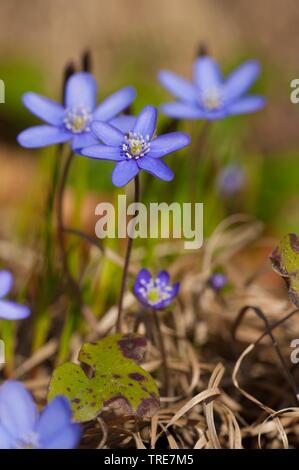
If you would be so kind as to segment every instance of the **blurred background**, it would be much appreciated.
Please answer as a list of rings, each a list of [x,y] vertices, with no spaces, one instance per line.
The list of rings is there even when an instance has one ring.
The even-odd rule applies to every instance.
[[[169,98],[169,94],[159,85],[157,74],[160,69],[168,69],[191,79],[192,63],[202,42],[218,61],[226,74],[235,66],[247,59],[259,59],[263,71],[252,91],[266,95],[267,105],[264,110],[254,115],[229,118],[211,125],[203,155],[199,156],[197,199],[205,204],[205,234],[209,235],[223,218],[234,212],[247,212],[265,224],[265,233],[278,238],[290,231],[299,231],[299,107],[290,103],[290,81],[299,77],[299,10],[296,0],[224,0],[71,0],[0,0],[0,77],[6,85],[6,103],[0,105],[0,242],[0,257],[3,264],[12,266],[15,259],[21,267],[43,241],[45,213],[57,152],[54,148],[33,151],[20,148],[16,143],[16,136],[22,129],[39,122],[21,105],[21,96],[26,91],[34,91],[59,100],[61,95],[63,70],[70,61],[78,63],[83,52],[91,50],[93,70],[99,84],[99,100],[126,85],[134,85],[139,93],[132,112],[137,112],[146,104],[158,105]],[[93,161],[79,156],[72,168],[65,203],[65,219],[88,233],[94,234],[95,219],[94,207],[103,200],[112,200],[115,192],[111,182],[112,164]],[[165,183],[143,175],[143,196],[145,201],[189,200],[190,150],[184,150],[177,156],[166,159],[177,175],[171,183]],[[120,268],[111,267],[101,279],[101,287],[107,287],[96,299],[98,311],[104,311],[111,295],[111,274],[118,288]],[[179,123],[178,127],[197,136],[203,124],[199,123]],[[167,118],[160,116],[160,130],[170,126]],[[48,328],[41,328],[35,339],[37,346]],[[42,305],[50,303],[43,294],[39,296]],[[37,286],[31,289],[32,298],[36,293]],[[115,249],[123,248],[111,241]]]
[[[94,72],[99,82],[100,99],[123,86],[131,84],[137,88],[138,94],[134,111],[149,103],[158,105],[170,97],[157,82],[157,73],[161,68],[172,70],[185,77],[191,77],[191,65],[201,42],[205,43],[227,73],[244,59],[255,58],[262,62],[262,74],[255,88],[267,97],[267,108],[256,115],[229,119],[212,125],[214,159],[218,162],[213,178],[205,189],[206,205],[213,199],[219,171],[224,167],[231,164],[243,172],[241,207],[235,207],[251,213],[267,223],[267,228],[279,233],[299,229],[298,200],[298,178],[299,170],[298,147],[299,107],[290,103],[290,81],[299,76],[299,62],[297,46],[299,38],[299,11],[294,0],[235,1],[229,0],[154,0],[150,2],[143,0],[72,0],[28,0],[24,2],[16,0],[2,0],[0,7],[1,18],[0,41],[0,75],[6,86],[6,103],[0,106],[0,150],[1,172],[0,200],[2,216],[1,232],[13,221],[16,214],[29,223],[23,206],[41,203],[40,185],[45,185],[47,178],[47,159],[53,150],[33,151],[23,150],[16,146],[15,137],[21,129],[38,122],[20,105],[23,92],[30,90],[45,94],[54,99],[60,99],[63,68],[71,60],[77,61],[84,50],[89,49],[92,54]],[[97,200],[100,192],[112,192],[110,163],[98,165],[89,161],[77,161],[79,170],[73,169],[73,178],[81,180],[80,189],[88,188],[85,219],[89,219],[90,201],[93,209],[93,197]],[[177,197],[177,188],[182,198],[182,187],[187,187],[185,176],[180,171],[172,185],[153,181],[165,193],[166,186],[171,198]],[[224,215],[213,200],[213,214],[209,214],[208,230]],[[169,158],[175,171],[181,164]],[[94,224],[94,219],[85,223]]]

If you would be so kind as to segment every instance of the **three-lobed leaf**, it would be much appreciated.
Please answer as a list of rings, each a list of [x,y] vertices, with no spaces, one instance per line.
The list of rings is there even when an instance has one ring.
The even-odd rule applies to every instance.
[[[139,416],[153,416],[159,407],[159,394],[155,380],[138,364],[142,361],[146,347],[146,338],[131,334],[127,335],[117,334],[103,339],[94,344],[86,343],[82,346],[79,355],[80,362],[88,366],[92,376],[88,377],[80,365],[69,362],[60,366],[54,371],[50,384],[48,397],[51,401],[56,395],[63,395],[68,398],[72,407],[75,420],[82,422],[94,419],[104,407],[108,406],[120,408],[122,412]]]

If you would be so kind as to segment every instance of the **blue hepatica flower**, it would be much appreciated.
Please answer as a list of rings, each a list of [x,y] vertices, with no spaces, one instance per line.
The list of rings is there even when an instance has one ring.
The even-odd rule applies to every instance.
[[[165,181],[170,181],[174,175],[172,171],[161,158],[168,154],[187,146],[190,142],[190,138],[187,134],[180,132],[176,132],[154,137],[157,118],[157,110],[152,106],[146,106],[137,117],[135,124],[129,132],[122,132],[116,129],[115,127],[103,122],[93,122],[92,129],[95,134],[104,144],[99,144],[82,149],[81,154],[95,159],[108,160],[117,162],[112,175],[112,180],[114,185],[120,187],[125,185],[137,175],[140,170],[144,170]]]
[[[96,144],[97,140],[91,130],[91,125],[94,120],[101,121],[111,121],[116,126],[123,128],[128,121],[129,125],[131,117],[121,116],[114,121],[115,117],[130,105],[135,98],[135,90],[131,87],[125,87],[104,100],[99,106],[96,106],[97,92],[97,83],[94,77],[90,73],[84,72],[80,72],[72,75],[68,80],[66,85],[65,100],[64,106],[38,94],[30,92],[24,94],[23,99],[24,105],[34,114],[46,122],[47,124],[32,127],[20,133],[18,137],[18,143],[24,147],[35,148],[71,141],[73,150],[77,150],[85,146]]]
[[[141,269],[137,276],[133,289],[136,297],[145,306],[158,310],[166,308],[178,294],[180,284],[176,283],[172,285],[170,283],[170,277],[167,271],[161,271],[154,279],[147,269]]]
[[[221,196],[226,197],[231,197],[235,195],[243,189],[245,185],[246,181],[246,176],[243,169],[239,165],[235,164],[230,164],[222,169],[217,179],[217,187]]]
[[[66,398],[62,396],[57,397],[49,404],[46,407],[40,415],[37,412],[36,406],[31,395],[20,382],[12,381],[6,381],[0,388],[0,449],[70,449],[76,447],[80,439],[81,431],[81,425],[71,422],[72,412],[70,406]]]
[[[201,56],[194,62],[193,82],[184,79],[169,71],[161,71],[159,74],[159,80],[164,87],[178,99],[178,102],[163,104],[160,110],[165,114],[174,118],[185,119],[202,119],[213,120],[222,119],[229,115],[245,114],[255,112],[263,108],[265,101],[263,97],[254,95],[245,95],[257,78],[260,72],[259,62],[253,61],[246,62],[233,71],[225,81],[217,63],[210,56]]]
[[[219,272],[216,272],[212,274],[209,279],[209,284],[211,287],[213,289],[217,291],[224,289],[227,286],[228,282],[227,276],[223,273]]]
[[[20,305],[12,301],[4,299],[11,289],[13,284],[13,278],[12,274],[8,271],[2,270],[0,273],[0,319],[14,320],[18,320],[26,318],[30,315],[30,311],[28,307]]]

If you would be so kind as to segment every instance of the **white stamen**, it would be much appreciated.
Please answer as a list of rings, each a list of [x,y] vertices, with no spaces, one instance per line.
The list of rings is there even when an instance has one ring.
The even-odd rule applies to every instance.
[[[163,301],[167,300],[171,298],[172,288],[170,285],[166,285],[159,279],[150,279],[147,283],[143,278],[140,282],[143,286],[139,288],[139,292],[149,305],[153,306],[153,307]]]
[[[90,132],[90,127],[89,125],[92,119],[92,115],[89,109],[83,106],[79,106],[81,107],[71,108],[67,109],[65,114],[64,123],[65,127],[73,133],[78,134],[85,132]]]
[[[215,110],[220,108],[222,103],[222,94],[220,89],[216,87],[212,87],[206,90],[201,94],[200,101],[204,108],[208,110]]]
[[[122,145],[122,149],[125,155],[128,159],[132,159],[132,158],[136,160],[144,156],[149,152],[150,148],[150,136],[148,135],[144,136],[138,133],[130,131],[128,135],[125,137],[125,141]]]
[[[39,444],[38,441],[38,434],[35,432],[33,432],[23,437],[19,442],[17,446],[18,449],[37,449]]]

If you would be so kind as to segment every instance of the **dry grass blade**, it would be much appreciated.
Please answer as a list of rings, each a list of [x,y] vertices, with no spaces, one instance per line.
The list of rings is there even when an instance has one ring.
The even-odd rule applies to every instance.
[[[25,361],[15,370],[13,374],[13,378],[19,378],[52,356],[57,350],[58,344],[58,340],[51,340],[42,347],[31,357]]]
[[[273,412],[275,411],[265,405],[243,389],[239,384],[237,377],[241,366],[244,359],[254,348],[255,346],[254,344],[250,344],[243,352],[235,364],[232,376],[233,383],[242,395],[255,404],[261,408],[269,414],[275,413]]]
[[[220,449],[221,447],[217,434],[214,419],[214,415],[213,411],[214,405],[212,400],[210,403],[204,405],[205,414],[207,422],[208,428],[208,434],[212,447],[216,449]],[[218,364],[213,372],[209,382],[209,389],[217,388],[219,385],[223,376],[225,370],[222,364]]]
[[[195,406],[204,402],[206,402],[210,400],[213,400],[220,395],[220,390],[217,388],[211,388],[202,392],[201,392],[194,397],[190,399],[187,403],[182,406],[179,410],[172,418],[167,425],[166,428],[167,429],[171,426],[172,426],[185,414],[189,411]]]

